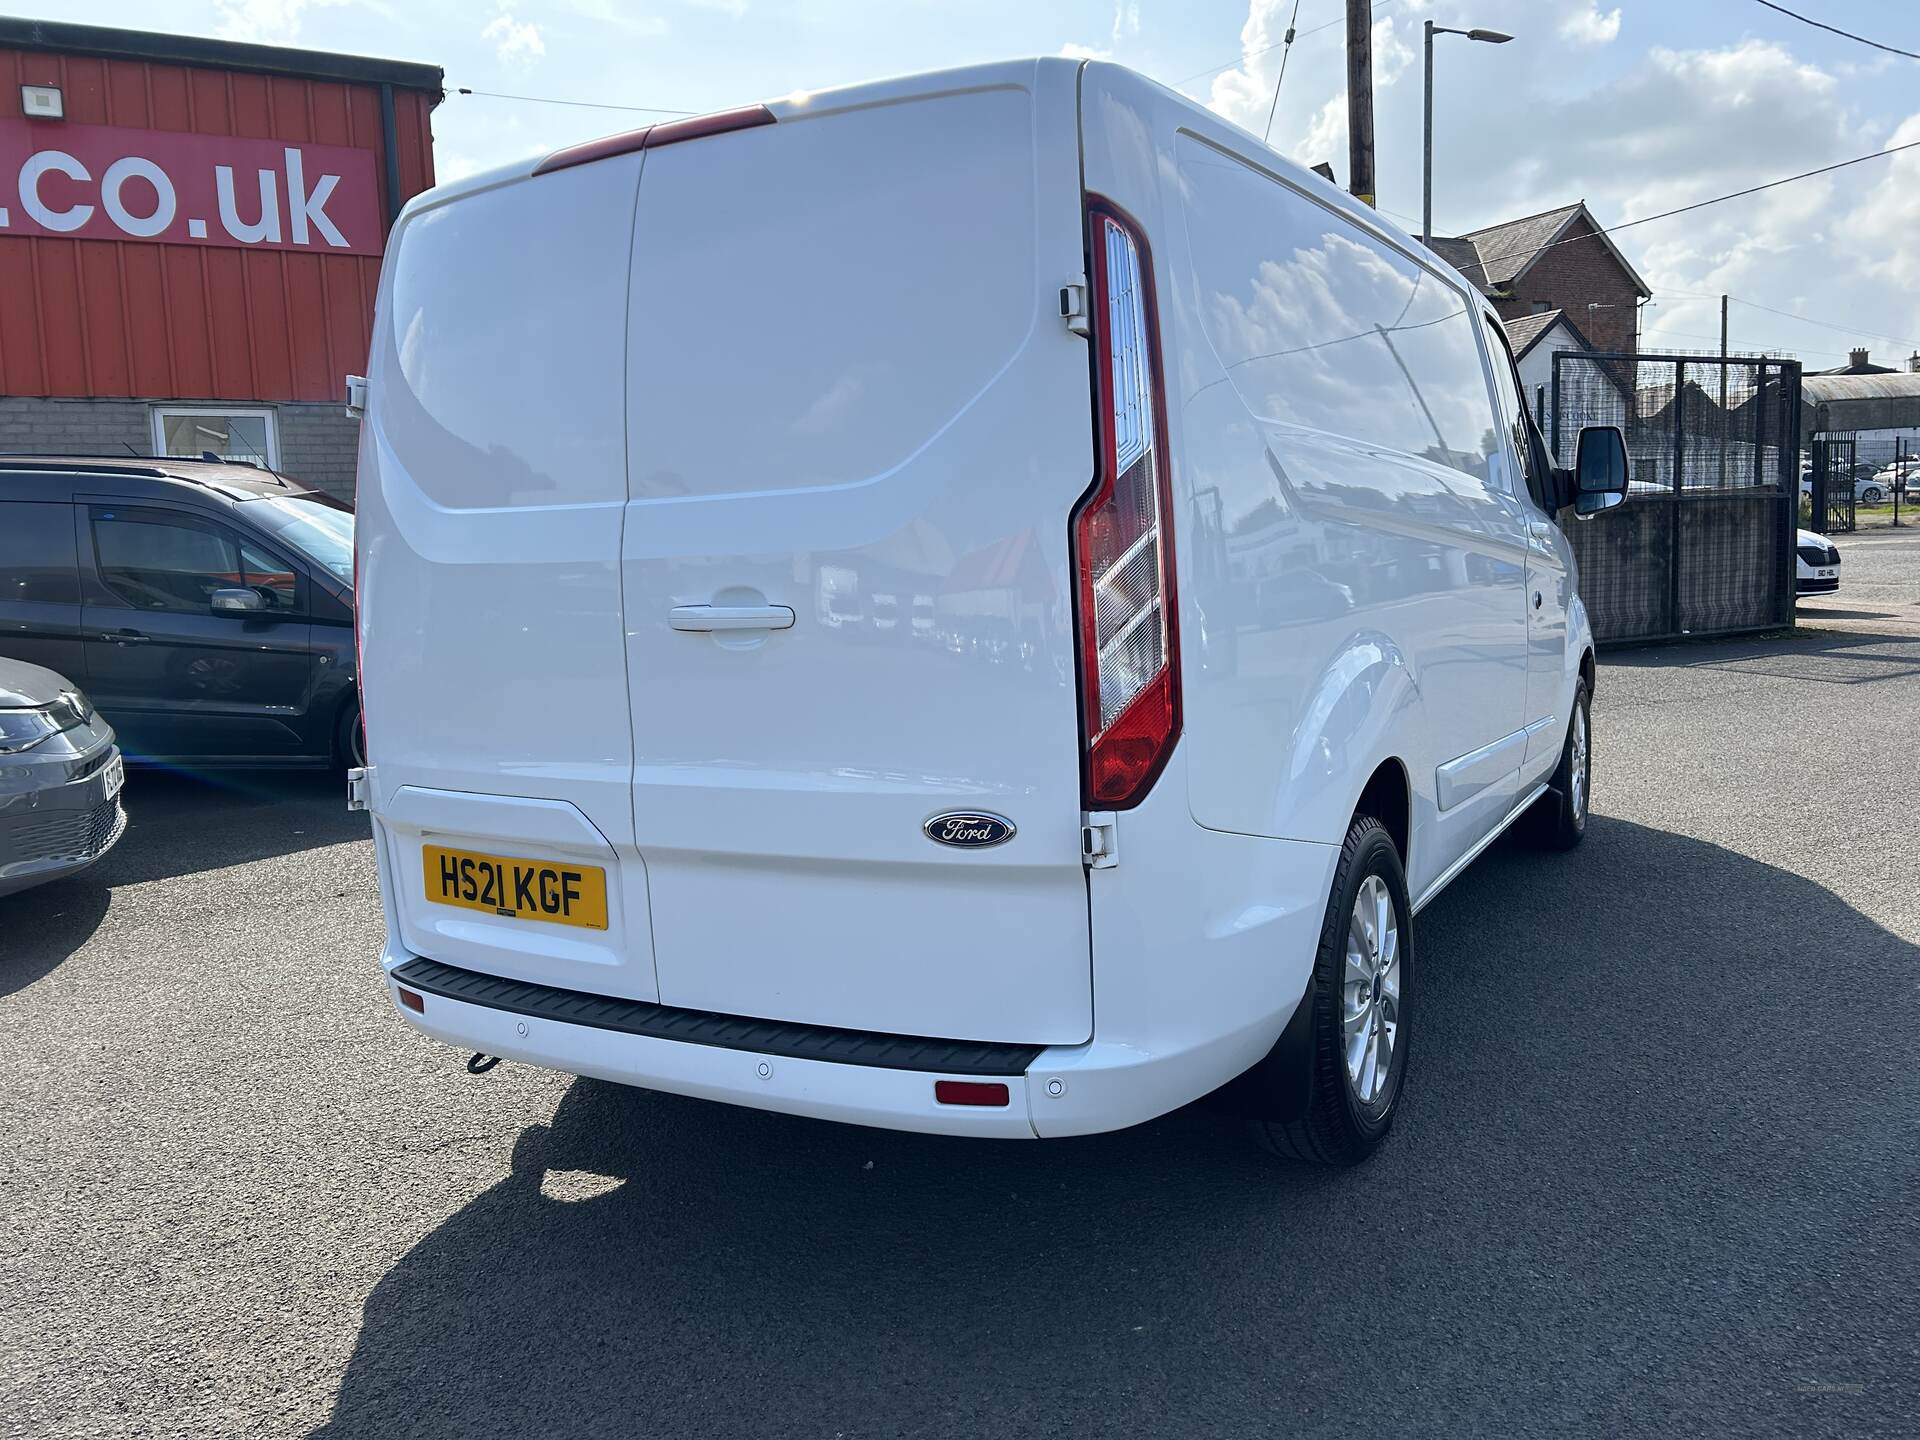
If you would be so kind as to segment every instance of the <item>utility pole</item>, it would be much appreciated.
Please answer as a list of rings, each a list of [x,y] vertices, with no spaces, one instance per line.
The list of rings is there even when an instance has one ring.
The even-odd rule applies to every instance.
[[[1376,204],[1374,154],[1374,118],[1371,48],[1371,0],[1347,0],[1346,48],[1349,120],[1349,192],[1370,207]]]
[[[1726,429],[1726,296],[1720,296],[1720,426]],[[1720,448],[1720,490],[1726,490],[1726,445],[1722,444]],[[1759,397],[1755,397],[1755,403],[1759,403]]]

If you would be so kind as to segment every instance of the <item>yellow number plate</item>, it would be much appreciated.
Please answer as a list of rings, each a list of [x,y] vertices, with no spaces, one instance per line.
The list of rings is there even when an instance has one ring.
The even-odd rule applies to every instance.
[[[424,894],[431,902],[473,909],[511,918],[536,920],[603,930],[607,928],[606,878],[603,868],[505,857],[427,845],[423,846]]]

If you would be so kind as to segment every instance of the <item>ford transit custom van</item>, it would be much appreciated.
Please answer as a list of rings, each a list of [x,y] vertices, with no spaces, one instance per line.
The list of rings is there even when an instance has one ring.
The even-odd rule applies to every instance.
[[[1499,319],[1470,283],[1376,214],[1183,97],[1109,64],[1045,58],[887,81],[649,127],[432,190],[409,203],[387,248],[360,446],[357,595],[367,762],[351,792],[372,814],[386,914],[385,982],[401,1019],[462,1048],[604,1079],[801,1115],[955,1135],[1048,1138],[1124,1128],[1214,1093],[1284,1153],[1343,1163],[1368,1155],[1392,1125],[1419,1029],[1414,915],[1515,821],[1557,848],[1580,840],[1590,797],[1593,647],[1562,525],[1618,500],[1628,483],[1618,431],[1584,433],[1575,470],[1554,470],[1522,404]]]

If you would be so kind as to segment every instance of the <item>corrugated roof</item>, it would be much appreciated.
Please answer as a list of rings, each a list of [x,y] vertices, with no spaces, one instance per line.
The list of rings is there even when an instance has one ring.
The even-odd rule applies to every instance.
[[[1856,400],[1879,399],[1912,400],[1920,404],[1920,373],[1892,372],[1883,374],[1809,374],[1802,377],[1803,397],[1808,403],[1823,403],[1835,400]]]

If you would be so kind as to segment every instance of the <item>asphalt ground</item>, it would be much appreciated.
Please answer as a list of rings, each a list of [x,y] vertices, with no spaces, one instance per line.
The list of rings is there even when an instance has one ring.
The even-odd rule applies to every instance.
[[[1371,1165],[1338,1174],[1269,1160],[1223,1118],[1197,1107],[1121,1135],[1043,1144],[968,1142],[830,1126],[502,1066],[481,1077],[389,1015],[374,966],[379,924],[370,842],[329,778],[131,776],[128,837],[93,873],[0,902],[0,1435],[1056,1436],[1380,1434],[1920,1433],[1920,1079],[1920,532],[1843,539],[1845,589],[1806,606],[1792,636],[1610,654],[1598,676],[1595,819],[1579,852],[1545,858],[1503,841],[1418,919],[1411,1087],[1397,1132]]]

